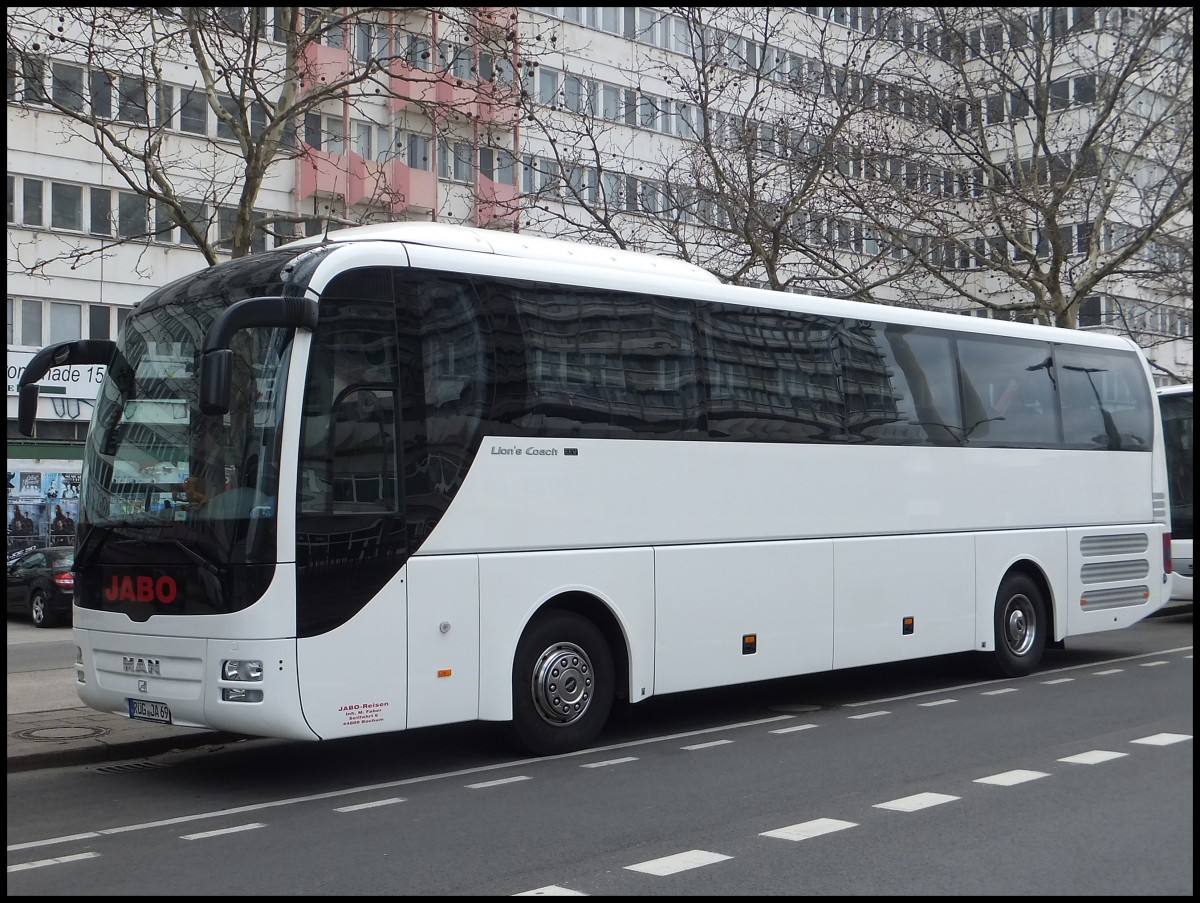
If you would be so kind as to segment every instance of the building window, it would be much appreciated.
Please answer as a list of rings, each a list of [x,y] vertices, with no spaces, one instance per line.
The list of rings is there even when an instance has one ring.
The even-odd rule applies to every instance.
[[[179,128],[181,132],[203,135],[208,134],[206,125],[208,108],[206,99],[202,91],[185,88],[180,88],[180,119]]]
[[[22,98],[26,103],[41,104],[46,103],[48,99],[45,82],[46,78],[47,60],[42,56],[22,55],[22,73],[24,85]]]
[[[89,192],[90,208],[90,232],[95,235],[103,235],[108,236],[112,235],[112,210],[111,193],[108,189],[91,188]]]
[[[50,343],[79,340],[81,336],[81,321],[83,305],[79,304],[58,302],[50,302]]]
[[[129,192],[118,192],[118,206],[117,231],[119,236],[123,238],[138,238],[145,237],[148,233],[148,202],[143,196]]]
[[[89,338],[105,340],[110,338],[110,325],[111,321],[110,310],[107,306],[93,304],[88,306],[89,330]]]
[[[83,190],[81,186],[61,183],[51,183],[51,228],[75,231],[82,231],[83,225]]]
[[[26,178],[22,180],[23,188],[22,192],[23,203],[22,224],[29,226],[43,226],[43,183],[39,180]]]
[[[119,121],[141,125],[145,125],[149,123],[148,108],[148,96],[146,83],[141,79],[125,76],[120,76],[117,85],[117,117]]]
[[[41,301],[26,299],[21,302],[21,332],[20,343],[27,346],[39,346],[43,345],[42,332],[42,325],[43,319]]]
[[[236,101],[230,96],[223,95],[218,98],[219,106],[229,117],[236,121],[240,114]],[[227,140],[236,140],[236,134],[232,126],[221,116],[217,116],[216,138]]]
[[[407,141],[406,152],[406,165],[412,169],[427,170],[431,169],[431,139],[425,136],[410,134]]]
[[[97,118],[104,119],[113,118],[113,77],[104,71],[92,71],[90,78],[90,90],[93,115]]]
[[[56,61],[52,66],[52,97],[55,102],[66,109],[78,112],[84,110],[84,71],[81,67]]]

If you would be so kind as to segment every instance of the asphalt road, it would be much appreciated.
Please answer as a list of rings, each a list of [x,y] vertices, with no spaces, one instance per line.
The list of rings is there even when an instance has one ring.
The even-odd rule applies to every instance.
[[[1193,887],[1192,617],[1190,613],[1147,620],[1131,629],[1075,639],[1066,650],[1051,651],[1040,673],[1015,681],[980,681],[967,657],[874,668],[650,700],[605,733],[598,748],[568,756],[516,759],[487,725],[465,725],[319,744],[264,740],[121,763],[9,775],[9,894],[26,895],[169,892],[307,895],[875,895],[1188,895]]]

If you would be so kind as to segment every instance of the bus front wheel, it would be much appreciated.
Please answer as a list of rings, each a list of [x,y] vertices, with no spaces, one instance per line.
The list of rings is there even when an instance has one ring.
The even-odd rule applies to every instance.
[[[574,613],[558,611],[541,617],[528,627],[517,648],[512,674],[513,718],[510,727],[514,739],[523,748],[537,755],[550,755],[582,749],[596,738],[606,723],[612,708],[615,690],[615,675],[611,651],[601,632],[587,619]]]
[[[1024,573],[1011,573],[1003,580],[997,593],[994,615],[995,647],[993,654],[987,658],[989,671],[996,677],[1022,677],[1032,673],[1039,664],[1045,649],[1049,624],[1044,596],[1036,581]]]

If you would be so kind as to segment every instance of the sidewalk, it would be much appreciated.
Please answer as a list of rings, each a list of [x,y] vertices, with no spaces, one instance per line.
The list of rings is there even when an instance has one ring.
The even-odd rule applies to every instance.
[[[176,750],[222,745],[246,738],[240,735],[210,730],[165,726],[135,721],[126,717],[103,713],[82,705],[75,692],[73,668],[8,674],[7,773],[44,768],[144,758]]]

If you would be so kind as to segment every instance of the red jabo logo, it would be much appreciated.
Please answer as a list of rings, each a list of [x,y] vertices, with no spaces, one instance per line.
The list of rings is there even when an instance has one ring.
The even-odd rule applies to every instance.
[[[111,602],[129,602],[170,604],[176,599],[178,591],[175,579],[168,576],[163,576],[156,579],[149,576],[126,576],[114,575],[110,586],[104,589],[103,594],[105,600]]]

